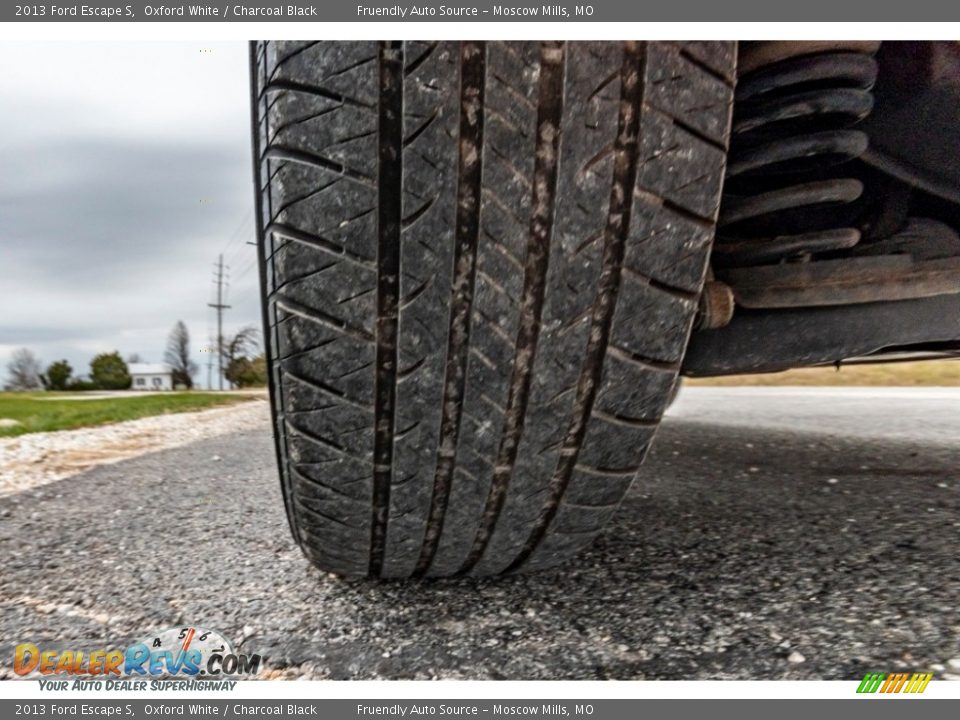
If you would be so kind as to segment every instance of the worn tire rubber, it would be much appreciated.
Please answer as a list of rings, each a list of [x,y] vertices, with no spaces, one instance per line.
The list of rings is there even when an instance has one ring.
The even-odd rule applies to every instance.
[[[258,42],[251,45],[255,166],[266,330],[275,428],[286,508],[295,539],[317,567],[343,575],[384,577],[486,575],[558,565],[589,543],[615,512],[642,460],[673,389],[690,333],[713,239],[728,140],[736,50],[734,43],[492,42]]]

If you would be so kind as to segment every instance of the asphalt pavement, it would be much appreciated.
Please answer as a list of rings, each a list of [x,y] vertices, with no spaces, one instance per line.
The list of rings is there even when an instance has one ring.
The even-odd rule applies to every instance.
[[[650,456],[611,528],[579,562],[561,570],[501,579],[398,582],[345,581],[313,570],[289,538],[275,471],[269,427],[141,456],[0,499],[0,676],[11,676],[12,646],[20,642],[67,645],[75,638],[120,645],[166,627],[190,623],[218,629],[248,651],[264,654],[271,676],[345,679],[404,678],[521,679],[860,679],[866,671],[929,670],[943,678],[960,672],[960,389],[686,388],[667,416]]]

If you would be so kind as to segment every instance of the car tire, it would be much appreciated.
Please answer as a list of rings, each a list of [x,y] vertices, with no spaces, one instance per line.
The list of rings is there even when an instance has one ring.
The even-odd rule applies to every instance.
[[[283,494],[294,539],[318,568],[341,575],[383,577],[490,575],[559,565],[590,543],[611,517],[630,486],[673,392],[702,289],[717,216],[729,133],[736,51],[735,43],[493,42],[258,42],[251,44],[255,181],[270,386]]]

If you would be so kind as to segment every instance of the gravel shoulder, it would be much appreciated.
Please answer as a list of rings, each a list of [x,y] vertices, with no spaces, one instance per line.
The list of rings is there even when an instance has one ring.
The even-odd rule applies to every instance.
[[[114,463],[146,453],[178,446],[228,433],[260,428],[269,421],[269,408],[266,400],[252,400],[236,404],[197,412],[165,414],[112,424],[74,430],[30,434],[0,439],[0,496],[44,485],[79,473],[99,465]]]
[[[801,394],[689,388],[670,412],[642,472],[608,531],[570,568],[494,580],[464,579],[412,582],[345,581],[314,570],[290,540],[278,484],[269,423],[120,462],[0,499],[0,677],[10,677],[13,645],[28,639],[65,648],[74,638],[113,643],[133,642],[150,632],[187,622],[215,628],[267,659],[267,677],[322,679],[860,679],[867,671],[934,671],[938,680],[960,678],[960,483],[957,476],[960,415],[954,398],[934,393],[904,401],[904,393],[871,390],[871,397],[819,393],[820,423]],[[890,438],[893,423],[914,424],[920,431]],[[922,438],[926,422],[934,439]]]

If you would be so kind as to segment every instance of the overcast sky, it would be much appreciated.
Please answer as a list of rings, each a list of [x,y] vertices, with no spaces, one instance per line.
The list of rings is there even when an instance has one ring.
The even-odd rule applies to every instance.
[[[0,47],[0,174],[0,381],[12,352],[19,347],[31,348],[45,365],[65,357],[78,375],[88,373],[90,359],[99,352],[117,350],[125,357],[136,352],[147,361],[161,363],[168,333],[179,318],[189,326],[195,360],[202,368],[195,379],[205,386],[207,354],[201,352],[215,332],[212,298],[214,262],[222,251],[231,270],[224,330],[260,322],[254,247],[253,200],[250,159],[247,48],[244,43],[4,43]]]

